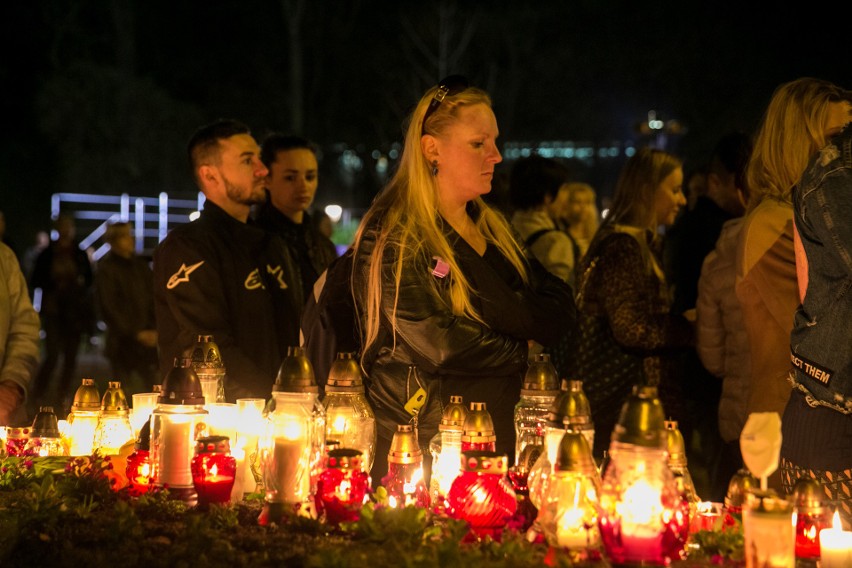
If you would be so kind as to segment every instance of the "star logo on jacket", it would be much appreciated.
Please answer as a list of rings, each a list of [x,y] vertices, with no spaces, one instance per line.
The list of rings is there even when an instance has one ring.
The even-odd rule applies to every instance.
[[[267,272],[274,277],[277,281],[280,289],[287,289],[288,285],[284,279],[283,269],[280,265],[273,267],[267,265]]]
[[[265,289],[265,286],[262,278],[261,278],[259,269],[254,269],[247,277],[244,283],[246,290]],[[267,265],[266,268],[267,273],[274,277],[278,283],[280,289],[287,289],[288,285],[284,279],[283,270],[280,265],[274,267]]]
[[[167,289],[173,289],[182,283],[189,282],[189,276],[202,265],[203,265],[205,261],[201,261],[197,263],[189,266],[182,262],[180,269],[170,277],[167,283]]]

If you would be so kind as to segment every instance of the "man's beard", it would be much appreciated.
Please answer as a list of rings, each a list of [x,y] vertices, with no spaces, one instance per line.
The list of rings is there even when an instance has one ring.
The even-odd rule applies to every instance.
[[[246,193],[242,187],[231,183],[223,174],[223,180],[228,198],[232,201],[244,205],[252,205],[265,203],[266,199],[266,192],[263,187],[256,188],[251,185]]]

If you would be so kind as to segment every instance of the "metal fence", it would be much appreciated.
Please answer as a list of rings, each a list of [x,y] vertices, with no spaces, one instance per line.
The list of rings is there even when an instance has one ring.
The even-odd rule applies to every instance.
[[[163,240],[171,228],[190,221],[197,212],[202,208],[205,198],[201,192],[196,194],[172,195],[162,192],[157,197],[141,196],[132,196],[128,194],[112,195],[103,195],[72,193],[56,193],[51,196],[51,218],[55,220],[62,214],[72,215],[75,220],[77,233],[82,249],[91,251],[93,261],[101,258],[109,249],[104,239],[107,227],[111,223],[120,221],[132,223],[136,253],[140,255],[150,257],[158,243]]]

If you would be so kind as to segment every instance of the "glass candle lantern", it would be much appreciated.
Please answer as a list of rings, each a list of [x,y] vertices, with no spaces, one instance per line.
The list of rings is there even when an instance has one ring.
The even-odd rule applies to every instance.
[[[430,441],[429,449],[432,456],[432,462],[430,484],[430,498],[431,502],[439,512],[445,509],[445,499],[454,479],[458,476],[461,457],[461,443],[467,411],[464,405],[462,396],[450,396],[449,404],[445,406],[439,426],[439,431]]]
[[[470,525],[471,535],[480,538],[487,536],[499,540],[506,523],[515,514],[517,507],[516,496],[507,477],[507,455],[489,451],[467,451],[462,454],[460,473],[453,483],[447,496],[447,512],[450,517],[466,521]]]
[[[528,537],[533,536],[538,543],[545,539],[539,527],[535,525],[539,511],[531,502],[528,484],[529,472],[544,451],[544,438],[536,438],[525,446],[520,456],[520,461],[510,467],[507,474],[518,501],[518,508],[511,524],[521,532],[527,532],[531,527],[535,527],[534,533],[528,533]]]
[[[7,427],[6,430],[6,444],[5,442],[6,455],[10,457],[19,457],[24,455],[24,451],[30,436],[31,427]]]
[[[730,515],[741,520],[742,510],[745,503],[748,492],[759,487],[759,482],[746,468],[742,468],[734,474],[729,482],[724,503],[726,514]]]
[[[67,419],[70,427],[70,440],[69,453],[73,456],[87,456],[92,454],[94,449],[94,435],[97,427],[101,404],[101,396],[93,378],[82,378],[82,384],[76,390],[71,409]]]
[[[526,371],[519,401],[515,406],[514,413],[514,423],[516,436],[515,453],[515,463],[520,463],[523,450],[527,444],[541,445],[543,442],[548,415],[558,394],[560,385],[557,372],[550,360],[550,355],[545,353],[537,354]]]
[[[326,466],[318,481],[316,498],[317,508],[329,524],[336,525],[342,522],[353,522],[359,519],[360,509],[369,498],[371,487],[370,475],[362,469],[362,455],[360,450],[343,448],[328,451]]]
[[[325,409],[319,397],[319,390],[311,363],[306,356],[303,347],[291,346],[288,350],[288,354],[283,359],[273,387],[273,398],[276,392],[284,392],[310,394],[311,405],[310,458],[310,472],[311,495],[315,491],[318,478],[324,468],[325,452],[325,440],[327,417]]]
[[[94,449],[102,455],[118,455],[122,446],[136,439],[129,418],[128,406],[125,394],[119,381],[110,381],[102,399],[100,412],[98,418],[98,424],[95,431],[93,443]]]
[[[411,505],[424,508],[428,508],[430,504],[430,496],[424,480],[422,451],[419,444],[416,430],[410,425],[397,425],[397,430],[393,437],[388,457],[388,474],[380,480],[387,491],[389,506],[393,508],[403,508]]]
[[[226,374],[226,369],[218,347],[212,335],[198,335],[194,346],[184,355],[192,360],[192,367],[200,381],[205,398],[205,403],[225,402],[224,386]]]
[[[70,455],[71,437],[71,432],[70,425],[67,419],[61,419],[60,417],[57,421],[61,441],[65,450],[65,455]]]
[[[825,496],[824,490],[820,482],[812,478],[802,478],[794,485],[793,498],[795,505],[795,555],[796,559],[811,560],[818,559],[820,555],[820,532],[829,526],[829,511],[824,502]]]
[[[236,444],[232,445],[232,454],[237,460],[237,477],[232,495],[232,500],[241,500],[246,493],[255,493],[262,484],[262,476],[258,459],[258,442],[264,431],[265,422],[263,412],[266,401],[261,398],[242,398],[236,400],[237,408],[237,435]]]
[[[795,528],[793,520],[793,502],[780,498],[773,490],[760,490],[756,489],[749,492],[743,510],[744,551],[747,568],[795,568]]]
[[[236,403],[218,402],[212,403],[205,403],[205,408],[208,412],[207,423],[208,431],[208,435],[213,436],[225,436],[232,440],[236,440],[237,434],[238,410]]]
[[[312,501],[312,467],[315,457],[315,450],[313,445],[314,431],[317,427],[314,420],[313,409],[316,395],[312,393],[284,392],[273,392],[274,410],[268,414],[267,431],[260,441],[259,446],[265,496],[264,508],[259,519],[260,524],[278,522],[288,512],[296,512],[302,504]]]
[[[125,472],[129,485],[129,491],[132,496],[141,496],[149,491],[151,480],[150,433],[150,420],[144,423],[140,429],[140,433],[136,440],[133,453],[128,457]]]
[[[198,497],[198,507],[204,509],[213,504],[229,503],[236,476],[236,460],[230,453],[230,446],[228,436],[207,436],[196,439],[195,454],[191,462],[191,469],[194,487]]]
[[[138,437],[142,427],[145,423],[149,421],[151,414],[156,407],[159,396],[159,392],[149,392],[147,393],[135,393],[131,395],[132,404],[130,416],[130,422],[136,436]]]
[[[23,455],[40,457],[51,456],[61,456],[68,455],[65,446],[62,442],[58,426],[58,419],[51,406],[42,406],[34,419],[30,433],[23,450]]]
[[[597,526],[597,505],[600,488],[599,474],[586,438],[578,432],[569,429],[562,437],[554,466],[554,471],[545,492],[537,520],[550,545],[585,552],[597,549],[600,545],[600,538]]]
[[[363,459],[362,464],[367,473],[371,470],[374,459],[376,440],[376,422],[374,413],[365,396],[363,378],[360,366],[352,353],[339,353],[331,367],[325,388],[325,395],[322,401],[326,412],[326,438],[340,441],[342,448],[352,448],[361,450]]]
[[[469,451],[496,451],[496,435],[492,418],[484,402],[471,402],[465,420],[461,441],[461,446],[462,452]]]
[[[536,460],[529,469],[527,483],[530,501],[536,508],[540,508],[550,475],[552,474],[559,446],[566,431],[569,427],[573,430],[580,433],[585,437],[590,448],[594,446],[594,427],[591,417],[591,411],[588,399],[583,391],[582,380],[563,381],[560,395],[556,397],[545,422],[544,451],[540,452]]]
[[[720,530],[723,526],[725,512],[723,503],[705,502],[700,502],[695,505],[694,512],[691,513],[690,524],[690,533],[696,533],[700,531],[713,531]]]
[[[638,564],[665,565],[683,557],[689,526],[688,507],[678,491],[673,475],[668,467],[663,412],[655,387],[638,386],[623,405],[619,420],[613,432],[609,453],[609,461],[603,477],[599,501],[599,528],[607,557],[615,564]]]
[[[667,463],[674,477],[677,488],[688,508],[690,524],[697,514],[697,506],[700,500],[698,496],[690,473],[687,466],[687,459],[684,439],[678,427],[677,421],[665,420],[664,425],[666,437]],[[702,520],[707,520],[706,511]]]
[[[151,446],[152,484],[160,488],[167,487],[171,495],[191,505],[195,505],[197,498],[191,472],[191,461],[194,455],[195,440],[207,434],[206,428],[207,412],[204,408],[204,400],[199,379],[192,367],[191,359],[183,357],[175,359],[175,365],[166,376],[162,385],[158,404],[151,416]]]

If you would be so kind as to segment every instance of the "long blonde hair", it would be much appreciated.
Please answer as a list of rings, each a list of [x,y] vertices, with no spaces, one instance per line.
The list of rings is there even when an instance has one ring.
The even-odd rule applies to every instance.
[[[674,171],[682,167],[682,161],[677,157],[662,150],[650,148],[640,148],[625,164],[620,174],[613,197],[613,203],[602,225],[624,224],[656,232],[658,221],[655,216],[656,193],[661,183]]]
[[[408,119],[404,147],[396,173],[376,198],[361,222],[354,239],[355,254],[357,259],[365,235],[375,233],[375,245],[369,256],[368,272],[364,290],[354,292],[365,300],[360,318],[362,324],[363,356],[378,337],[381,317],[381,306],[384,283],[382,277],[383,260],[388,253],[393,255],[393,274],[395,291],[391,325],[396,327],[396,311],[403,267],[417,260],[424,260],[424,272],[433,257],[437,256],[449,265],[448,285],[452,314],[483,322],[471,303],[471,285],[461,270],[452,247],[445,235],[439,209],[438,186],[430,165],[421,148],[421,138],[424,131],[423,120],[428,107],[438,90],[437,85],[425,93]],[[528,281],[527,267],[522,250],[513,237],[510,227],[504,216],[491,208],[479,197],[468,204],[468,213],[473,213],[476,226],[488,243],[496,246],[518,271],[524,282]],[[428,133],[439,138],[457,120],[460,109],[471,105],[484,104],[491,107],[490,97],[482,90],[470,87],[457,94],[446,96],[427,121]],[[437,285],[433,278],[431,293],[438,294]]]
[[[848,92],[827,81],[808,77],[803,77],[776,87],[766,111],[754,144],[754,149],[745,175],[750,194],[748,209],[752,209],[767,196],[790,204],[792,189],[806,169],[810,157],[827,142],[825,134],[828,121],[830,104],[849,100]]]

